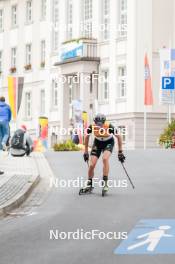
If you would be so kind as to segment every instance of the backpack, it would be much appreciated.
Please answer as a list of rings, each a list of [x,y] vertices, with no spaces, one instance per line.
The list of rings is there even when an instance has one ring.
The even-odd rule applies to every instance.
[[[72,140],[74,144],[78,145],[79,143],[79,136],[76,134],[75,134],[72,136]]]
[[[16,131],[13,136],[11,142],[11,148],[16,149],[24,149],[24,144],[23,146],[24,142],[24,136],[25,132],[22,130],[20,129]]]

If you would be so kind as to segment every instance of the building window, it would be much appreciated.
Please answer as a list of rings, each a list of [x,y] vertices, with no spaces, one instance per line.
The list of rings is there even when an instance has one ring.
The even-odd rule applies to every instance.
[[[26,119],[31,118],[31,92],[27,92],[25,95],[25,117],[28,118]]]
[[[41,20],[45,20],[46,18],[46,0],[41,0]]]
[[[102,26],[103,24],[102,29],[102,40],[107,40],[109,39],[110,25],[110,1],[108,0],[102,0]]]
[[[32,0],[27,0],[26,5],[26,23],[31,23],[32,21]]]
[[[30,65],[31,67],[32,57],[32,45],[31,44],[27,44],[26,47],[26,62],[25,62],[27,67],[28,66]]]
[[[84,3],[83,10],[83,34],[86,38],[87,37],[91,38],[92,36],[92,0],[84,0],[83,5]]]
[[[40,95],[40,111],[41,115],[44,114],[45,114],[45,90],[41,90]]]
[[[119,13],[119,36],[122,37],[126,37],[127,35],[127,0],[120,0]]]
[[[4,52],[0,51],[0,76],[2,74],[2,70],[3,58],[3,53]]]
[[[126,98],[126,66],[120,66],[118,69],[118,97],[121,98]]]
[[[41,63],[41,67],[44,68],[45,66],[45,40],[42,40],[41,43],[41,59],[40,57]]]
[[[101,79],[103,80],[102,83],[102,94],[103,92],[102,96],[103,101],[104,100],[108,100],[109,98],[109,72],[107,71],[103,71],[102,74],[103,78]]]
[[[17,5],[13,5],[11,9],[11,18],[12,20],[11,19],[12,27],[18,26],[17,25]]]
[[[4,18],[3,13],[4,15],[3,9],[0,9],[0,31],[3,31],[3,25],[4,19],[3,16]]]
[[[58,84],[56,80],[53,80],[52,83],[52,105],[53,107],[57,107],[58,105]]]
[[[67,0],[67,39],[72,39],[73,27],[72,22],[73,24],[73,7],[72,0]]]
[[[53,17],[52,15],[53,19],[53,46],[52,44],[53,48],[53,51],[57,51],[58,50],[59,38],[59,27],[58,29],[59,25],[59,0],[53,0]]]
[[[14,71],[12,70],[16,71],[16,67],[17,57],[17,48],[15,47],[14,46],[11,50],[11,70]]]

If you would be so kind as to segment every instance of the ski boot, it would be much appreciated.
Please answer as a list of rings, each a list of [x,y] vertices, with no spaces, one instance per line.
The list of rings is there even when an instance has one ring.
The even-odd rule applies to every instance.
[[[102,191],[102,197],[104,197],[109,190],[108,183],[108,177],[106,176],[103,177],[104,185]]]
[[[86,187],[80,189],[79,194],[79,195],[86,194],[90,194],[94,188],[92,185],[92,180],[88,180],[87,185]]]

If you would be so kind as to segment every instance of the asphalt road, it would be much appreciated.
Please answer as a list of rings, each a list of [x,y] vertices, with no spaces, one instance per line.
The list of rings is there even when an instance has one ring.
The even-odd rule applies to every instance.
[[[36,214],[16,218],[0,220],[0,264],[51,264],[55,263],[64,264],[87,264],[91,263],[96,264],[127,264],[131,263],[136,264],[170,264],[175,262],[175,255],[160,254],[156,255],[115,255],[114,250],[123,242],[119,239],[113,240],[104,239],[104,240],[97,239],[91,240],[82,239],[76,240],[64,240],[56,239],[56,232],[74,232],[78,230],[90,231],[95,230],[99,230],[103,232],[115,232],[119,235],[125,231],[128,235],[137,222],[143,219],[175,219],[175,208],[174,204],[175,200],[175,151],[152,150],[146,151],[139,150],[126,152],[127,160],[125,164],[131,177],[135,184],[136,188],[134,191],[129,184],[127,188],[111,188],[108,195],[102,199],[101,194],[101,189],[97,187],[92,195],[78,196],[78,188],[69,187],[63,188],[53,188],[46,200],[40,207],[36,208]],[[81,153],[52,153],[46,155],[57,179],[66,181],[82,177],[86,179],[87,166],[83,163]],[[110,179],[122,180],[126,179],[124,172],[120,164],[116,158],[116,154],[112,155],[111,162]],[[96,177],[102,177],[102,165],[100,160],[96,170]],[[51,230],[53,230],[55,237],[50,238]]]

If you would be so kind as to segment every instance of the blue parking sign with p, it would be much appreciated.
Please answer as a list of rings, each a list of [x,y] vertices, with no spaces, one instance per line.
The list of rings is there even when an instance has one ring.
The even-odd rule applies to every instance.
[[[175,88],[175,78],[173,77],[162,77],[162,89],[165,90],[174,90]]]

